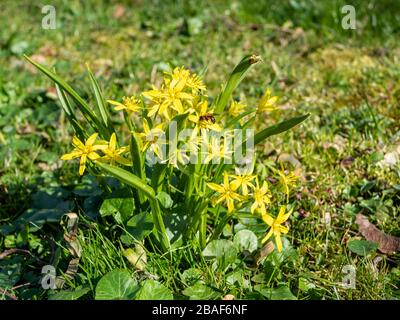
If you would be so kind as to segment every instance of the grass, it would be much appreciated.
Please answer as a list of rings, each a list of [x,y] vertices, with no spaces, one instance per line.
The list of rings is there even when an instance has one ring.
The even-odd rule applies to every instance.
[[[400,52],[397,41],[400,27],[400,3],[393,1],[350,1],[357,8],[357,30],[342,30],[340,8],[349,1],[286,1],[274,2],[224,1],[212,2],[178,1],[173,5],[163,1],[116,1],[54,2],[57,13],[57,30],[41,29],[41,3],[26,1],[24,6],[8,0],[0,3],[0,58],[3,66],[0,71],[0,226],[7,226],[24,212],[69,207],[78,212],[81,220],[79,232],[83,252],[77,276],[65,285],[68,290],[87,284],[91,289],[83,298],[93,298],[95,286],[101,276],[114,269],[129,269],[139,277],[159,279],[178,298],[187,298],[184,291],[193,284],[190,279],[199,275],[202,284],[212,291],[207,297],[219,298],[230,293],[241,299],[262,299],[255,286],[260,285],[276,288],[285,284],[300,299],[390,299],[399,297],[399,253],[389,256],[376,253],[366,257],[356,255],[347,248],[348,240],[361,237],[354,221],[357,213],[362,212],[383,231],[396,236],[400,236],[400,166],[381,167],[377,164],[399,142]],[[255,268],[242,255],[224,269],[205,259],[196,243],[190,243],[174,251],[171,257],[158,254],[147,244],[147,268],[144,274],[136,271],[123,256],[117,230],[112,224],[95,217],[101,200],[98,187],[90,179],[77,177],[77,165],[61,163],[58,156],[68,149],[70,129],[60,109],[51,83],[31,69],[21,57],[24,53],[49,66],[53,66],[87,98],[91,100],[89,83],[84,80],[86,61],[97,76],[106,96],[115,101],[125,94],[146,90],[149,82],[157,82],[167,64],[184,65],[197,72],[204,72],[204,78],[213,95],[235,64],[247,53],[260,53],[264,62],[252,70],[234,94],[236,98],[261,96],[267,85],[280,97],[281,110],[260,121],[260,125],[276,123],[279,119],[310,112],[312,117],[299,128],[268,140],[259,150],[264,155],[257,165],[258,175],[266,179],[266,168],[280,157],[301,163],[302,179],[292,199],[296,208],[287,238],[292,249],[282,256],[273,254]],[[46,299],[51,293],[38,287],[41,266],[55,257],[56,247],[64,246],[62,228],[54,221],[36,231],[22,230],[0,236],[0,252],[15,247],[28,249],[32,255],[14,255],[0,261],[0,274],[16,275],[11,288],[26,283],[31,284],[9,291],[21,299]],[[356,289],[345,289],[340,286],[345,264],[356,267]],[[60,252],[60,271],[65,269],[71,256],[63,248]],[[232,231],[224,229],[224,236],[229,237]],[[116,121],[124,121],[115,114]],[[256,103],[249,98],[247,104]]]

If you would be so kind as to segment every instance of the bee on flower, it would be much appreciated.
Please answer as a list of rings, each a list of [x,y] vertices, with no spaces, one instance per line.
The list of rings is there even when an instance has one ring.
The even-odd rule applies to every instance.
[[[214,115],[212,110],[208,110],[208,101],[201,101],[198,99],[196,99],[193,104],[190,110],[193,113],[188,116],[189,121],[194,123],[198,129],[203,130],[211,130],[219,132],[222,131],[222,127],[217,123]]]

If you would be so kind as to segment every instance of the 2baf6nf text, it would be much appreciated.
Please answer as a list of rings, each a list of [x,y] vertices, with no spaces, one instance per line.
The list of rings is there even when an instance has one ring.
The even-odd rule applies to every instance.
[[[174,306],[164,306],[160,303],[158,306],[154,306],[152,310],[152,315],[176,315],[182,317],[186,314],[207,315],[242,315],[246,314],[247,310],[247,305],[235,305],[223,304],[219,305],[205,304],[199,304],[195,306],[195,308],[188,307]]]

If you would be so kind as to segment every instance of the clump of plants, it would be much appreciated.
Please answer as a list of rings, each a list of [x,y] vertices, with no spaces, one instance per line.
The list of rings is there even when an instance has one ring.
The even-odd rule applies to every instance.
[[[116,221],[124,225],[126,232],[121,240],[128,246],[140,237],[148,237],[161,252],[168,252],[174,245],[196,240],[203,249],[210,240],[218,239],[234,219],[253,217],[264,223],[264,233],[260,239],[262,243],[273,238],[278,251],[282,250],[281,236],[289,231],[285,224],[294,209],[289,203],[290,189],[298,177],[291,171],[272,169],[279,183],[272,184],[253,173],[257,155],[256,145],[273,135],[286,131],[305,120],[309,115],[298,116],[254,133],[254,125],[257,118],[277,108],[277,99],[268,89],[255,106],[248,106],[244,103],[233,99],[232,94],[251,66],[260,62],[259,56],[251,55],[243,58],[234,69],[219,95],[213,99],[207,95],[207,88],[200,76],[183,67],[172,68],[163,74],[163,81],[160,87],[152,86],[150,90],[134,95],[130,94],[120,99],[106,100],[93,74],[88,70],[95,100],[92,106],[57,74],[28,58],[30,62],[55,82],[61,105],[74,131],[71,151],[61,156],[62,160],[79,160],[79,175],[90,174],[98,179],[105,192],[113,193],[105,177],[112,176],[128,187],[125,196],[133,200],[136,208],[124,216],[115,217]],[[114,121],[111,115],[112,110],[123,113],[124,121],[122,125]],[[77,114],[78,110],[84,116],[85,124]],[[129,139],[124,139],[122,132],[129,132]],[[147,232],[128,232],[134,228]]]

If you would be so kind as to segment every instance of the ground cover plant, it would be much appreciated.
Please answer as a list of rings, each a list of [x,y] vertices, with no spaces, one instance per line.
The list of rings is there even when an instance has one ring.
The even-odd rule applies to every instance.
[[[146,2],[54,2],[58,26],[53,30],[42,29],[42,3],[27,2],[21,7],[10,0],[1,2],[0,59],[0,144],[0,298],[5,299],[397,299],[399,295],[399,116],[400,52],[398,46],[400,7],[395,1],[351,1],[357,12],[357,29],[345,30],[341,25],[343,1],[294,1],[270,2]],[[225,143],[237,141],[246,142],[246,129],[254,129],[254,162],[234,152],[226,152]],[[235,158],[244,158],[239,166]]]

